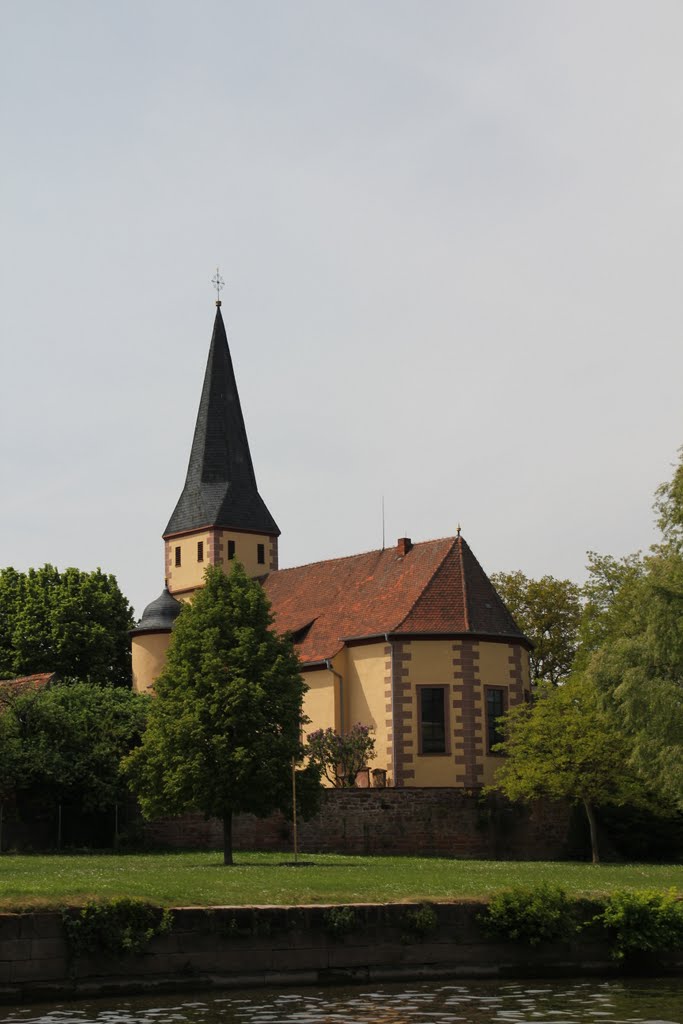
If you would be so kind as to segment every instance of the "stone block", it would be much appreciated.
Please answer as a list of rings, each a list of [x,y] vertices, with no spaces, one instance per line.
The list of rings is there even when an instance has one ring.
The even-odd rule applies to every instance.
[[[319,976],[317,971],[312,970],[299,972],[294,976],[285,972],[274,971],[266,973],[265,977],[265,981],[268,986],[278,988],[297,986],[312,985],[316,984],[319,980]]]
[[[3,985],[0,989],[0,1005],[6,1005],[10,1004],[15,1005],[21,1003],[23,994],[20,986],[8,986]]]
[[[334,969],[347,968],[353,968],[391,962],[393,958],[393,949],[382,944],[367,945],[335,944],[329,948],[329,966]]]
[[[152,955],[164,955],[179,952],[181,948],[180,939],[179,935],[172,932],[161,936],[157,936],[150,942],[149,951]]]
[[[67,956],[67,947],[64,938],[42,937],[40,938],[32,938],[30,947],[32,960],[37,960],[53,958],[61,958],[66,960]]]
[[[214,908],[210,909],[190,907],[186,908],[174,908],[172,912],[173,918],[173,932],[210,932],[217,921],[223,916],[229,917],[232,912],[232,908]]]
[[[225,940],[218,935],[199,931],[183,931],[172,934],[175,941],[177,952],[187,954],[194,953],[213,952],[226,947]],[[236,938],[231,942],[236,943],[240,940]]]
[[[26,960],[14,962],[11,966],[11,983],[41,982],[53,981],[67,978],[68,968],[66,959],[62,957],[57,957],[38,960]]]
[[[260,972],[271,970],[273,965],[274,951],[270,948],[260,950],[247,947],[234,946],[229,949],[224,949],[210,954],[206,953],[197,955],[191,957],[192,963],[197,965],[201,971],[208,970],[244,974],[255,971]]]
[[[401,959],[403,964],[410,965],[423,964],[449,966],[453,966],[457,958],[456,947],[452,944],[427,941],[404,946],[404,953]]]
[[[148,977],[159,977],[185,975],[189,977],[196,977],[200,970],[192,962],[191,957],[184,953],[167,953],[169,954],[148,955],[142,958],[137,958],[135,964],[131,966],[131,972]]]
[[[12,938],[0,942],[0,961],[19,961],[29,959],[31,955],[31,940],[25,939]]]
[[[308,948],[300,947],[281,948],[273,951],[272,960],[272,965],[275,970],[282,971],[316,971],[328,968],[329,960],[328,950],[322,946],[309,946]]]
[[[96,955],[79,957],[74,960],[72,966],[75,977],[81,979],[93,977],[115,977],[124,976],[133,972],[133,958],[100,954]],[[137,969],[137,962],[134,967]]]
[[[53,912],[35,912],[20,915],[20,937],[34,939],[56,939],[64,936],[61,914]]]
[[[0,914],[0,943],[10,940],[20,938],[21,934],[21,915],[15,914]]]

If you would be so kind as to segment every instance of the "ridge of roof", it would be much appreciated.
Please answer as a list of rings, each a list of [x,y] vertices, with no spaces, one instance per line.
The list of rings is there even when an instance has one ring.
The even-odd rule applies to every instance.
[[[468,631],[470,627],[470,620],[468,604],[468,589],[466,583],[466,575],[463,554],[463,539],[460,533],[458,533],[457,540],[457,548],[461,571],[463,598],[464,612],[466,628]]]
[[[179,499],[164,532],[164,537],[202,527],[216,527],[251,530],[269,535],[279,535],[279,529],[258,491],[238,390],[221,310],[217,307],[185,483]]]
[[[395,547],[385,548],[370,549],[369,550],[348,555],[337,556],[335,557],[283,568],[278,568],[276,571],[278,575],[297,570],[306,569],[318,565],[323,565],[327,563],[338,562],[355,559],[374,554],[381,554],[396,551]],[[448,537],[436,538],[412,543],[411,550],[429,544],[439,544],[448,541],[453,541],[457,538]],[[259,579],[265,579],[275,573],[267,573]]]

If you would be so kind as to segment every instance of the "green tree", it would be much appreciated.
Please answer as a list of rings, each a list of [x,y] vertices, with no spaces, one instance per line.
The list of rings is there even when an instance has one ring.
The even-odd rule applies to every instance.
[[[0,703],[0,854],[3,847],[3,828],[6,804],[14,797],[18,783],[21,778],[24,762],[17,721],[10,709],[4,709]]]
[[[71,567],[61,572],[53,566],[47,565],[21,574],[10,568],[0,571],[0,677],[9,677],[55,670],[61,676],[120,686],[131,686],[129,631],[133,624],[132,608],[119,589],[115,577],[98,570],[89,573]]]
[[[558,689],[548,683],[540,685],[534,703],[515,706],[503,717],[505,740],[495,748],[507,756],[496,772],[493,788],[501,791],[512,801],[529,801],[544,796],[582,804],[589,823],[593,863],[599,863],[599,855],[595,808],[605,802],[616,806],[646,802],[645,791],[635,772],[628,767],[631,750],[630,742],[619,726],[614,714],[584,680],[572,680]]]
[[[661,486],[657,493],[655,506],[662,537],[644,560],[642,572],[623,587],[618,599],[606,611],[601,623],[602,641],[585,661],[584,676],[617,708],[621,730],[632,740],[632,761],[645,781],[659,793],[663,802],[683,809],[683,453],[671,481]]]
[[[0,719],[15,722],[14,735],[20,746],[20,774],[15,787],[23,801],[53,810],[67,802],[85,812],[113,807],[125,797],[126,785],[120,770],[121,759],[141,740],[150,699],[122,688],[102,687],[92,683],[63,681],[43,690],[26,690],[13,696],[5,686],[5,710]]]
[[[641,585],[645,572],[645,563],[640,552],[618,558],[589,551],[588,556],[588,578],[582,589],[584,603],[579,630],[579,644],[573,670],[579,670],[585,667],[593,653],[611,637],[615,637],[626,628],[640,599]]]
[[[14,632],[16,619],[21,602],[23,585],[26,577],[10,567],[0,571],[0,678],[13,675],[14,653]]]
[[[142,744],[124,763],[145,816],[181,813],[192,808],[223,821],[224,864],[232,864],[232,815],[243,811],[261,815],[290,804],[291,764],[301,758],[302,701],[305,689],[300,666],[291,641],[273,631],[269,604],[261,585],[250,579],[237,561],[228,577],[219,567],[208,567],[204,586],[183,609],[176,622],[165,668],[157,680],[148,725]]]
[[[547,575],[537,580],[529,578],[519,571],[508,573],[498,573],[491,575],[492,582],[520,628],[535,646],[530,655],[532,679],[537,682],[546,681],[556,685],[564,681],[569,675],[577,648],[579,624],[581,619],[581,592],[579,587],[569,580],[560,580]]]
[[[348,733],[341,735],[330,728],[317,730],[307,736],[306,754],[311,761],[335,788],[355,787],[357,773],[367,766],[369,761],[375,757],[375,740],[370,734],[370,728],[357,722]]]

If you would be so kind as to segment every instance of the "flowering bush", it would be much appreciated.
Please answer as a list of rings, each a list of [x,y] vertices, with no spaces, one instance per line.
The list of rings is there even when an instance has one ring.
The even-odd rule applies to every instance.
[[[306,752],[311,762],[318,767],[327,780],[336,788],[354,787],[359,770],[367,767],[367,762],[375,757],[375,739],[370,735],[371,729],[357,722],[347,733],[340,735],[330,728],[318,730],[308,735]]]

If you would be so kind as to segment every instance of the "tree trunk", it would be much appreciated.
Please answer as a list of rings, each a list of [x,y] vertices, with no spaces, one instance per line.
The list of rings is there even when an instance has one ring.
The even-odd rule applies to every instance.
[[[224,865],[233,865],[232,844],[232,811],[230,810],[224,813],[223,820],[223,861]]]
[[[597,825],[593,806],[587,800],[583,800],[584,806],[588,820],[590,833],[592,860],[592,864],[600,864],[600,859],[598,846],[597,829]]]
[[[4,802],[0,802],[0,855],[2,852],[3,830]]]

